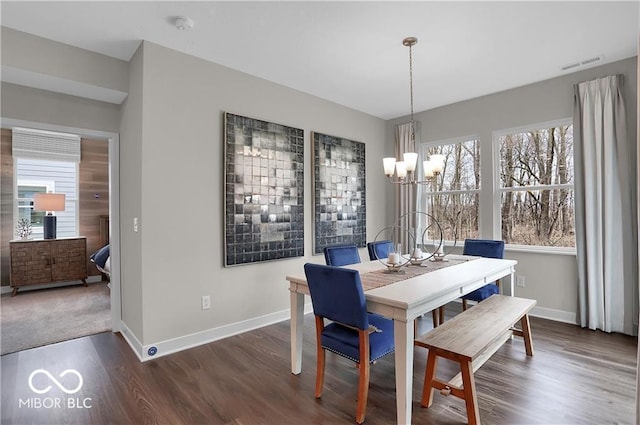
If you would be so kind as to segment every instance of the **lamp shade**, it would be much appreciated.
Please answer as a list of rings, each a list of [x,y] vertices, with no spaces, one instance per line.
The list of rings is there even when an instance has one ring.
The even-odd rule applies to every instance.
[[[414,152],[406,152],[403,154],[403,158],[405,165],[406,163],[406,170],[409,172],[414,172],[416,168],[418,156],[418,154]]]
[[[393,175],[395,169],[396,159],[392,157],[386,157],[388,158],[383,158],[383,164],[385,175],[389,176],[389,177]]]
[[[431,155],[430,156],[430,161],[432,162],[433,166],[433,172],[436,173],[442,173],[445,165],[446,159],[445,155],[435,154]]]
[[[429,160],[425,160],[427,161],[423,161],[423,165],[424,177],[426,178],[430,178],[434,176],[434,170],[433,163]]]
[[[406,163],[403,161],[397,161],[395,165],[396,165],[396,172],[399,179],[403,179],[407,177],[407,172]]]
[[[36,193],[34,197],[34,211],[65,211],[65,194],[43,193]]]

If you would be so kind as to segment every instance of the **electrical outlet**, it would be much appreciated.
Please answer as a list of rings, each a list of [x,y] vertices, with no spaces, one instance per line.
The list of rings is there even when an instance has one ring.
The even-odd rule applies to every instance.
[[[210,295],[206,295],[204,296],[202,296],[201,302],[201,306],[202,310],[205,310],[210,309],[211,305]]]
[[[516,286],[519,287],[525,287],[525,276],[521,275],[517,275],[516,278]]]
[[[134,232],[138,232],[138,217],[134,217],[133,220],[133,230]]]

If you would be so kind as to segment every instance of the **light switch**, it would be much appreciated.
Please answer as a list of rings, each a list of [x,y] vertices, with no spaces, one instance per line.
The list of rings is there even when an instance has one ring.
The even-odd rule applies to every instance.
[[[134,232],[138,232],[138,217],[134,217],[133,220],[133,230]]]

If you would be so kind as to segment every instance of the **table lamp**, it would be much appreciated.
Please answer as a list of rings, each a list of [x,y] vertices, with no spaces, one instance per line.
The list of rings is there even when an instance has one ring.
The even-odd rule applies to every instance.
[[[43,219],[43,227],[44,239],[56,239],[57,218],[51,213],[54,211],[65,211],[65,194],[43,193],[36,193],[34,196],[34,211],[46,211],[47,213]]]

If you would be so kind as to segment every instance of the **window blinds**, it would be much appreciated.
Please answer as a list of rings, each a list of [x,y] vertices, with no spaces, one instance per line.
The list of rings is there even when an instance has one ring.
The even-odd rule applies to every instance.
[[[79,163],[81,158],[80,139],[78,135],[15,127],[12,131],[12,153],[14,157],[56,161],[62,161]]]

